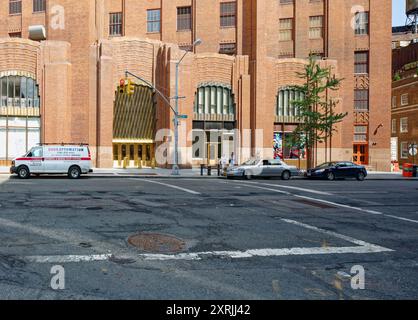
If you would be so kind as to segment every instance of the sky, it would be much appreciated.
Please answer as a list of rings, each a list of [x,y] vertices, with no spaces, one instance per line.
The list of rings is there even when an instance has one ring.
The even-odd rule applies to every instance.
[[[393,14],[393,26],[401,26],[405,25],[406,20],[405,9],[405,0],[392,0]]]

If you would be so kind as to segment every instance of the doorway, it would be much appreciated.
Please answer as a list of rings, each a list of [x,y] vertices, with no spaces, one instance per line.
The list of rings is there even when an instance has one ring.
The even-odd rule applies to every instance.
[[[113,143],[113,159],[115,168],[132,168],[153,167],[155,162],[154,153],[154,143]]]
[[[353,162],[359,165],[366,165],[370,164],[368,162],[369,157],[368,152],[368,145],[366,144],[355,144],[353,148]]]

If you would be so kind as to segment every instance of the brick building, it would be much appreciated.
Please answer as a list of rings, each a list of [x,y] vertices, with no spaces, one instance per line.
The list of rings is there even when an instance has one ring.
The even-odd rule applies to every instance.
[[[418,156],[413,156],[409,151],[411,146],[418,143],[418,43],[412,43],[408,46],[399,48],[393,50],[393,73],[392,96],[392,138],[391,142],[392,146],[392,162],[398,163],[401,168],[406,163],[414,163],[418,162]]]
[[[337,111],[349,114],[327,147],[319,144],[318,161],[330,160],[330,146],[333,160],[354,160],[380,170],[390,169],[391,0],[385,0],[85,0],[81,1],[59,0],[0,0],[0,76],[2,84],[0,115],[0,161],[8,161],[36,142],[82,142],[90,144],[96,165],[103,168],[121,164],[121,159],[127,157],[131,166],[161,156],[171,158],[171,149],[164,151],[164,145],[172,146],[172,134],[158,129],[173,128],[172,113],[162,98],[142,83],[138,82],[133,97],[119,92],[118,85],[126,70],[139,75],[151,83],[167,97],[175,97],[175,65],[187,49],[191,51],[180,65],[180,113],[189,117],[180,124],[181,161],[186,166],[208,161],[216,162],[222,155],[233,153],[239,162],[252,155],[273,156],[276,147],[286,159],[290,157],[293,149],[285,144],[287,136],[297,127],[296,109],[290,103],[299,97],[290,87],[303,82],[296,74],[302,70],[310,53],[317,55],[321,65],[330,67],[337,76],[345,79],[341,89],[334,98],[338,103]],[[202,45],[193,48],[192,43],[199,38],[203,40]]]

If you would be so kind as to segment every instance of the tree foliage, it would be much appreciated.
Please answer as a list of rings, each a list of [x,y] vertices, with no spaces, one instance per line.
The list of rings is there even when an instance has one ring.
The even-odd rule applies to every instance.
[[[316,146],[317,142],[322,142],[333,135],[336,130],[335,125],[343,120],[349,113],[336,113],[335,109],[337,102],[332,100],[328,96],[329,91],[338,91],[343,80],[335,77],[332,73],[332,68],[322,68],[311,54],[304,71],[297,74],[299,78],[304,79],[305,84],[291,87],[302,93],[303,99],[292,101],[292,103],[298,111],[297,116],[300,123],[290,138],[291,142],[295,147],[306,148],[308,152],[308,162],[312,153],[312,149]]]

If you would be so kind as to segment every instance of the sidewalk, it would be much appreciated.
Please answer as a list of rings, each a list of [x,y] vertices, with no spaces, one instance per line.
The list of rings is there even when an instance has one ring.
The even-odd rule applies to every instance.
[[[201,176],[200,168],[190,169],[182,169],[179,176],[173,176],[171,169],[156,168],[156,169],[147,168],[141,169],[116,169],[110,168],[106,169],[98,168],[94,168],[92,174],[89,174],[90,177],[104,178],[115,177],[132,177],[155,178],[170,178],[177,179],[182,178],[205,179],[214,179],[218,178],[216,169],[212,170],[212,175],[208,177],[206,169],[203,174],[205,175]],[[418,181],[418,178],[404,178],[401,172],[396,173],[382,172],[369,172],[368,175],[367,180],[414,180]],[[0,175],[9,175],[9,167],[0,167]],[[300,179],[304,177],[297,177],[293,179]]]
[[[147,168],[139,169],[125,169],[103,168],[93,168],[93,173],[91,173],[87,176],[94,177],[132,177],[155,178],[207,178],[218,178],[217,173],[217,169],[212,169],[212,175],[208,177],[206,169],[204,172],[204,176],[201,176],[200,168],[190,169],[186,169],[180,170],[180,176],[173,176],[171,169],[156,168],[156,169]],[[9,175],[9,167],[0,167],[0,175]]]

